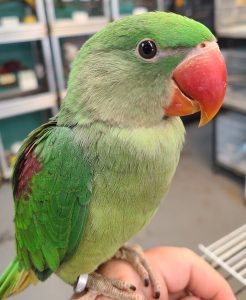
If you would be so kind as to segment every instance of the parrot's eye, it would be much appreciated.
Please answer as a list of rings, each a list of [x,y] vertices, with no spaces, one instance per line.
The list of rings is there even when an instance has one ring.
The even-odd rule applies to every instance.
[[[151,40],[142,40],[138,45],[138,54],[143,58],[147,60],[151,59],[155,57],[157,53],[157,47],[155,43]]]

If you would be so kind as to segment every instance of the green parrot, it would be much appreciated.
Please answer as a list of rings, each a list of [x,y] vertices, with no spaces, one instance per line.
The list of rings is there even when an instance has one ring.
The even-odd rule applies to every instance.
[[[112,258],[122,246],[149,222],[157,210],[161,200],[167,193],[178,163],[185,133],[183,124],[179,116],[186,115],[201,111],[200,125],[204,125],[216,115],[222,103],[226,88],[226,67],[214,36],[205,26],[191,19],[171,13],[155,12],[126,17],[109,24],[85,43],[78,53],[73,63],[69,79],[67,93],[58,114],[47,123],[34,130],[25,140],[19,152],[12,177],[13,193],[15,205],[16,250],[17,254],[0,278],[0,300],[18,293],[31,284],[46,280],[52,273],[56,273],[63,281],[74,286],[79,283],[80,275],[86,274],[86,283],[101,279],[94,273],[99,265]]]

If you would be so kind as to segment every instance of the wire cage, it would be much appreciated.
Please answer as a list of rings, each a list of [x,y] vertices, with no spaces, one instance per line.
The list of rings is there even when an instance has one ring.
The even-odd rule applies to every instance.
[[[201,244],[199,246],[200,251],[204,254],[204,258],[228,280],[234,290],[236,296],[238,300],[242,300],[246,299],[246,223],[244,225],[225,236],[208,246],[205,246]]]

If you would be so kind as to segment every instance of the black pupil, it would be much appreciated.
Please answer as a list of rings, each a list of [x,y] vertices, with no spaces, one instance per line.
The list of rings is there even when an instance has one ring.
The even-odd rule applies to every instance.
[[[139,53],[142,57],[146,59],[150,59],[154,57],[156,54],[157,50],[156,46],[154,42],[149,40],[148,40],[141,42],[139,45]]]

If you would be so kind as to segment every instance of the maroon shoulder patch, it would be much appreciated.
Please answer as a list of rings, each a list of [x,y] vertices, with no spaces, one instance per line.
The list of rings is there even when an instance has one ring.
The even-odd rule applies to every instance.
[[[28,201],[29,197],[30,196],[32,192],[31,185],[31,180],[34,175],[41,171],[43,167],[42,166],[36,157],[34,151],[32,150],[27,149],[22,162],[19,167],[18,174],[17,184],[15,197],[18,199],[22,197],[25,201]]]

